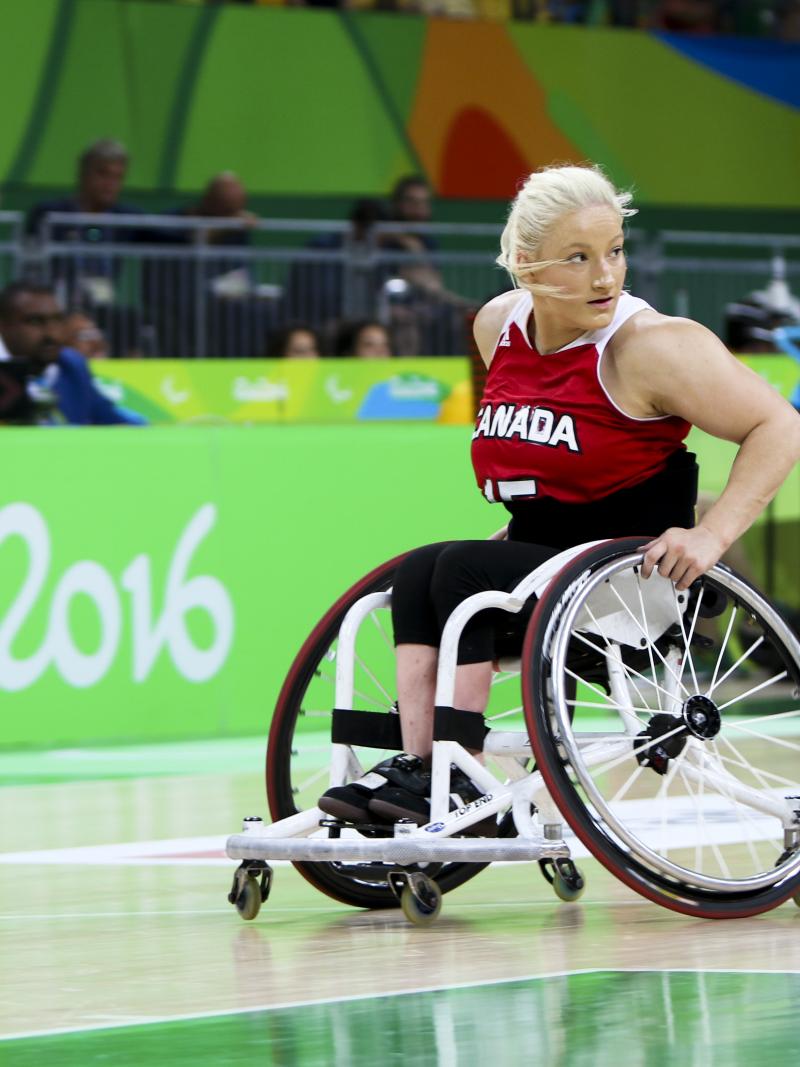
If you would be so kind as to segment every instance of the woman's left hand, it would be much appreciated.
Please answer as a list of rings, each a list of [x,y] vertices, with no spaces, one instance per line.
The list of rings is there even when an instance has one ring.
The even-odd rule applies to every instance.
[[[685,590],[697,578],[718,562],[727,546],[720,537],[711,530],[701,525],[691,529],[673,527],[665,531],[661,536],[644,546],[644,557],[641,576],[648,578],[656,568],[658,573],[674,582],[678,590]]]

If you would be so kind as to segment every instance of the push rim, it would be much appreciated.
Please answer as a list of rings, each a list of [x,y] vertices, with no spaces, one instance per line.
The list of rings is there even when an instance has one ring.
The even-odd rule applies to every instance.
[[[800,853],[783,855],[782,826],[773,818],[771,843],[736,794],[729,781],[736,777],[743,788],[766,795],[799,794],[795,755],[800,753],[800,711],[797,697],[800,645],[774,608],[732,571],[720,566],[707,575],[676,629],[678,641],[690,649],[681,669],[680,706],[703,712],[705,705],[691,704],[691,697],[707,697],[720,712],[718,728],[707,726],[708,737],[689,736],[661,778],[634,758],[632,745],[621,730],[604,736],[617,744],[615,756],[593,764],[603,737],[596,720],[618,710],[611,695],[569,665],[577,643],[582,650],[605,652],[603,638],[585,634],[576,640],[573,626],[597,589],[640,563],[641,539],[627,539],[588,550],[560,573],[542,597],[528,629],[523,656],[523,692],[529,731],[538,766],[564,817],[590,850],[618,877],[661,904],[697,913],[698,904],[721,912],[754,913],[789,897],[800,880]],[[667,671],[657,641],[638,658],[623,665],[643,732],[666,703],[654,682]],[[709,590],[727,605],[715,622],[719,631],[718,647],[711,656],[695,652],[693,637]],[[773,700],[774,707],[749,721],[741,714],[752,700]],[[706,751],[699,764],[709,772],[687,777],[686,754]],[[694,844],[670,836],[683,820],[685,829],[689,811]],[[659,824],[641,826],[643,809],[660,805]],[[758,636],[741,641],[737,634],[737,618],[745,618]],[[573,700],[567,696],[565,682],[569,677],[582,688]],[[713,762],[727,773],[710,789]],[[767,652],[776,658],[779,670],[769,669]],[[753,759],[754,741],[766,754]],[[719,823],[720,814],[732,822],[727,831]]]

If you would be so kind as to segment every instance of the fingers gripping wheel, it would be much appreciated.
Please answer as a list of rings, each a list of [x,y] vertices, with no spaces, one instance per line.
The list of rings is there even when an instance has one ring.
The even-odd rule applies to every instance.
[[[353,604],[368,594],[390,590],[395,570],[402,557],[395,558],[368,574],[333,605],[309,636],[292,665],[277,702],[268,740],[266,775],[268,802],[274,822],[315,806],[330,781],[331,727],[337,665],[337,638],[343,619]],[[395,671],[391,621],[388,607],[376,608],[360,628],[356,649],[355,700],[363,711],[394,713]],[[294,864],[307,880],[334,899],[361,908],[397,907],[399,901],[389,885],[390,865],[375,863],[302,862]],[[444,863],[433,877],[443,893],[449,891],[477,874],[485,865],[470,863]],[[353,756],[360,762],[351,769],[350,780],[357,780],[364,770],[396,754],[389,751],[353,748]]]
[[[798,817],[791,798],[800,793],[800,643],[770,603],[730,569],[719,565],[693,584],[688,596],[656,574],[645,580],[640,573],[642,539],[621,539],[590,548],[562,570],[542,595],[527,630],[522,658],[523,706],[534,755],[550,793],[570,826],[595,856],[621,880],[645,896],[676,911],[707,917],[735,917],[762,912],[796,895],[800,887],[800,850],[786,846],[798,839]]]

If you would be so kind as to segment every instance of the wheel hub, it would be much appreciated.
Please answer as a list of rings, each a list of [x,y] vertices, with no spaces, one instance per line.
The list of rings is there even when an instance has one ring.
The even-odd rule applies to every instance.
[[[721,728],[721,715],[715,703],[710,698],[697,694],[688,698],[682,708],[682,717],[687,728],[692,735],[704,741],[710,740],[717,736]]]

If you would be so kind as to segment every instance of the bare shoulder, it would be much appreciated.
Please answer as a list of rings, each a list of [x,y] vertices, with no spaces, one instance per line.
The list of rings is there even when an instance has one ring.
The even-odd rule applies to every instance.
[[[682,378],[684,374],[695,375],[704,364],[712,364],[719,372],[720,366],[734,367],[737,362],[725,346],[713,332],[698,322],[685,318],[668,316],[647,308],[630,317],[616,333],[609,344],[609,354],[619,372],[637,379],[640,375],[653,384],[662,376]]]
[[[496,296],[481,307],[476,316],[473,325],[473,332],[477,346],[485,363],[489,366],[502,328],[515,305],[520,301],[523,291],[519,289],[514,289]]]
[[[630,317],[617,332],[612,339],[610,347],[616,355],[631,355],[635,358],[636,352],[671,351],[679,350],[686,346],[709,345],[727,354],[727,349],[712,332],[701,324],[691,319],[665,315],[652,309],[645,309]]]
[[[623,398],[623,408],[638,416],[677,415],[719,437],[740,442],[754,424],[786,405],[781,397],[766,381],[735,358],[713,332],[701,324],[690,319],[667,316],[647,309],[631,317],[614,336],[609,346],[608,380],[613,394]]]

